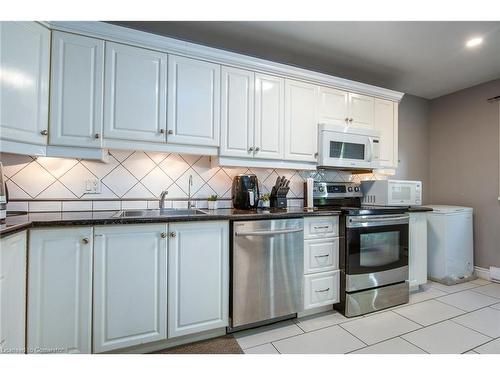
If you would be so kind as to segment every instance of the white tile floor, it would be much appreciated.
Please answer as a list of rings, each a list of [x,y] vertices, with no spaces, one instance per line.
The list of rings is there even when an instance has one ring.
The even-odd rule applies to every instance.
[[[435,353],[500,354],[500,285],[479,279],[467,283],[451,286],[431,282],[424,286],[420,292],[412,293],[408,304],[357,318],[347,318],[333,311],[287,321],[234,334],[245,353],[250,354],[314,354],[331,353],[402,354]]]

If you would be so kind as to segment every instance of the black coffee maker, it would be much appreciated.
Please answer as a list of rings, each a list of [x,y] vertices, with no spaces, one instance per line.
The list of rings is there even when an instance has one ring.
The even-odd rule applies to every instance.
[[[232,195],[233,207],[237,209],[253,209],[257,208],[259,199],[259,195],[258,180],[256,175],[250,174],[241,174],[234,177],[232,185]]]

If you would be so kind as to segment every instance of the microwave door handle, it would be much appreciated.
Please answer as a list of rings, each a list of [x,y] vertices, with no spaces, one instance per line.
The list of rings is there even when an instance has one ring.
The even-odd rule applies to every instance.
[[[367,161],[370,162],[372,162],[373,154],[373,137],[369,137],[369,144]]]

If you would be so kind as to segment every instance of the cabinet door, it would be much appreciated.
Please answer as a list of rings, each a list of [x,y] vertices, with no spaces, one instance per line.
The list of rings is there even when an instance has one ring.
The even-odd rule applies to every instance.
[[[377,99],[375,101],[375,107],[374,128],[380,131],[380,166],[383,168],[397,168],[397,146],[398,144],[397,139],[398,135],[397,112],[397,104],[387,100]]]
[[[168,74],[168,131],[167,142],[177,144],[211,146],[219,146],[220,118],[220,65],[198,60],[173,55],[169,55]]]
[[[427,283],[427,213],[423,212],[418,213],[410,213],[409,228],[409,279],[411,289],[416,289],[420,285]]]
[[[102,128],[103,114],[102,109],[104,74],[104,41],[92,38],[55,31],[52,36],[51,104],[50,119],[50,144],[54,145],[88,147],[102,147]]]
[[[255,98],[256,102],[255,109],[255,140],[254,144],[255,150],[254,156],[257,158],[272,159],[284,159],[284,144],[283,140],[284,128],[284,110],[285,96],[284,79],[270,75],[256,74],[256,83]]]
[[[27,328],[28,336],[28,353],[46,352],[51,353],[91,353],[92,277],[92,228],[86,227],[79,227],[72,229],[31,230],[29,244],[28,285],[28,323]]]
[[[221,129],[221,138],[220,155],[226,156],[247,157],[253,157],[253,152],[249,149],[254,146],[254,87],[255,73],[237,68],[222,67]]]
[[[167,55],[159,52],[110,42],[106,42],[105,69],[104,127],[104,136],[110,139],[155,142],[165,142],[166,112]]]
[[[368,96],[357,94],[349,93],[349,125],[359,127],[366,127],[371,128],[373,127],[374,113],[374,98]]]
[[[317,143],[317,99],[319,94],[319,90],[318,86],[302,82],[290,80],[285,80],[285,159],[290,160],[312,162],[316,161]]]
[[[93,340],[94,352],[102,352],[160,340],[167,338],[166,286],[167,254],[166,224],[147,224],[145,225],[127,225],[95,227],[94,295],[94,333]]]
[[[319,108],[319,123],[323,123],[344,125],[344,126],[348,124],[348,94],[347,92],[334,89],[327,87],[320,87]]]
[[[25,333],[26,281],[26,232],[22,232],[5,237],[0,240],[0,353],[24,354],[25,350]]]
[[[169,225],[170,234],[169,247],[169,302],[168,307],[169,315],[169,338],[176,337],[226,326],[228,325],[229,283],[229,235],[227,222],[207,222],[205,223],[178,223]]]
[[[43,145],[47,144],[49,92],[49,66],[50,44],[50,31],[36,22],[0,22],[0,64],[2,71],[2,77],[0,81],[0,137],[6,140]]]

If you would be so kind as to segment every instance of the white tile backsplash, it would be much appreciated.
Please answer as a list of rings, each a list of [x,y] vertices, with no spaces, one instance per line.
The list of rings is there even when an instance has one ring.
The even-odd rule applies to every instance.
[[[342,181],[358,181],[376,178],[373,174],[355,175],[342,171],[303,171],[263,168],[225,168],[211,165],[210,157],[153,152],[111,150],[108,163],[84,160],[26,156],[9,154],[0,154],[0,160],[3,162],[11,199],[30,201],[29,209],[41,211],[48,210],[117,210],[122,207],[120,200],[124,198],[124,206],[133,208],[142,207],[157,208],[157,202],[151,201],[159,198],[162,190],[168,190],[167,201],[188,199],[188,185],[189,175],[193,176],[192,196],[197,199],[205,199],[214,194],[224,199],[219,202],[219,208],[230,208],[231,183],[234,176],[241,173],[255,173],[259,180],[261,193],[268,193],[275,182],[278,175],[291,179],[289,196],[289,206],[302,206],[303,183],[308,176],[317,180]],[[85,192],[85,179],[98,178],[101,183],[101,194],[90,194]],[[27,202],[11,202],[10,207],[22,207],[26,210]],[[169,207],[181,205],[184,203],[169,203]],[[197,200],[197,205],[201,207],[206,205]]]

